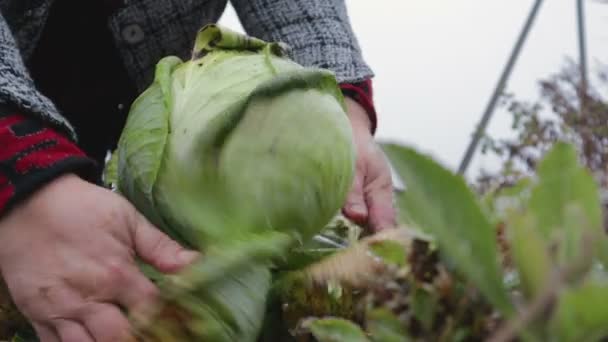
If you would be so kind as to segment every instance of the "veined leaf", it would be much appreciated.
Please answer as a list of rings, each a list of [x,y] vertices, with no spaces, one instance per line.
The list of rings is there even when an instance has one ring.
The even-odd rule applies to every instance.
[[[407,253],[402,243],[394,241],[388,240],[372,242],[369,246],[371,251],[374,255],[378,257],[385,263],[389,264],[393,264],[397,266],[404,266],[407,260]]]
[[[551,323],[551,330],[556,336],[558,341],[597,341],[604,337],[608,337],[608,306],[603,304],[608,296],[608,285],[589,282],[578,288],[566,290],[560,297],[559,304]]]
[[[547,242],[536,228],[537,223],[533,216],[529,215],[515,217],[509,224],[508,234],[510,242],[511,252],[524,292],[528,298],[532,298],[539,294],[547,284],[553,265],[549,255],[549,246]]]
[[[380,308],[378,309],[374,309],[367,313],[367,320],[366,325],[373,342],[405,342],[409,340],[408,336],[401,322],[389,311],[385,309]]]
[[[113,154],[111,162],[106,171],[109,178],[113,177],[112,172],[117,174],[115,181],[119,186],[118,190],[150,221],[174,239],[186,246],[190,246],[191,239],[187,239],[180,233],[167,224],[166,218],[158,210],[158,204],[153,194],[155,190],[157,175],[163,161],[163,156],[167,142],[167,135],[170,129],[169,124],[169,111],[167,98],[169,94],[165,93],[169,76],[181,61],[175,57],[165,57],[156,65],[155,79],[152,85],[147,89],[133,102],[116,150]]]
[[[271,287],[271,269],[273,259],[284,254],[292,240],[288,235],[280,232],[270,231],[262,233],[243,233],[238,237],[234,237],[229,241],[206,250],[203,257],[178,273],[170,275],[160,275],[156,282],[161,293],[162,303],[158,306],[159,312],[150,323],[144,324],[140,330],[145,336],[156,337],[161,341],[170,340],[168,336],[177,341],[196,339],[215,341],[255,341],[262,326],[267,294]],[[184,320],[182,316],[171,315],[173,311],[184,313],[189,320]],[[133,323],[140,325],[137,317],[132,317]],[[176,325],[176,333],[169,329],[171,325]]]
[[[406,191],[399,196],[400,209],[405,212],[420,227],[433,235],[446,258],[454,263],[456,268],[479,288],[489,301],[505,313],[511,313],[513,308],[502,281],[498,260],[496,233],[489,221],[482,211],[473,193],[461,177],[455,175],[431,159],[416,152],[410,148],[387,143],[383,147],[388,157],[406,186]]]
[[[608,237],[603,234],[603,220],[601,204],[598,188],[591,174],[578,163],[576,149],[571,145],[559,142],[552,148],[539,165],[538,170],[539,183],[532,190],[529,208],[531,213],[536,217],[538,230],[547,238],[558,237],[567,239],[563,242],[568,246],[580,246],[584,230],[599,233],[603,237],[596,239],[596,250],[604,265],[608,265]],[[584,224],[577,224],[568,219],[569,212],[567,208],[573,205],[578,206],[582,211],[582,216],[585,220]],[[563,253],[560,262],[566,262],[575,257],[579,251],[568,247],[568,252]],[[564,227],[566,223],[574,224],[574,227]]]
[[[342,342],[346,341],[353,342],[369,342],[369,340],[361,328],[353,322],[344,319],[331,317],[329,318],[315,319],[306,323],[305,328],[309,329],[312,334],[318,342]]]

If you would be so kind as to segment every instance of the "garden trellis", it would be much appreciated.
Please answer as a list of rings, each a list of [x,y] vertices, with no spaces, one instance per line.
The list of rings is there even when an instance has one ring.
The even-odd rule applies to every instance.
[[[530,32],[534,22],[540,10],[543,0],[535,0],[523,27],[514,46],[497,84],[477,126],[458,169],[459,174],[465,174],[474,154],[494,112],[499,99],[503,92],[524,44]],[[585,104],[585,96],[587,88],[587,60],[585,30],[585,19],[584,0],[576,0],[576,7],[579,54],[579,59],[581,82],[579,90],[580,104],[581,105],[580,112],[584,114]]]

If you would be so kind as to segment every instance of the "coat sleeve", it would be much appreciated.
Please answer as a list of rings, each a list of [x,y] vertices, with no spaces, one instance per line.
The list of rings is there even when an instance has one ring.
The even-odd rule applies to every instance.
[[[358,41],[351,26],[344,0],[230,0],[234,7],[244,28],[248,34],[270,41],[282,41],[291,47],[291,57],[300,64],[328,69],[334,72],[340,83],[355,83],[364,81],[373,77],[373,72],[364,60]]]
[[[58,111],[51,101],[37,90],[25,66],[19,49],[9,26],[2,13],[0,11],[0,103],[6,107],[10,107],[14,108],[25,115],[35,117],[55,128],[74,141],[76,137],[74,130],[66,119],[60,115]]]
[[[13,206],[53,179],[70,171],[85,177],[92,173],[96,163],[84,154],[75,143],[75,134],[65,119],[60,116],[52,102],[36,90],[23,62],[17,45],[4,18],[0,12],[0,218],[4,216]]]

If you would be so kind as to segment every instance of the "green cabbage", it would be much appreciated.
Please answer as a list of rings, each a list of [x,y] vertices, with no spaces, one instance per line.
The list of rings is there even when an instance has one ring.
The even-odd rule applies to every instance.
[[[133,103],[108,172],[116,175],[114,186],[150,221],[182,244],[202,251],[205,259],[188,272],[188,286],[172,294],[174,302],[190,305],[190,312],[199,311],[199,326],[191,329],[206,331],[197,333],[210,341],[254,341],[263,318],[264,296],[270,285],[270,271],[274,260],[287,258],[291,246],[308,240],[322,229],[339,211],[350,188],[354,173],[355,149],[342,95],[334,75],[327,70],[301,66],[287,57],[285,46],[239,34],[215,25],[210,25],[201,29],[196,38],[191,60],[184,61],[174,56],[165,57],[157,64],[154,81]]]

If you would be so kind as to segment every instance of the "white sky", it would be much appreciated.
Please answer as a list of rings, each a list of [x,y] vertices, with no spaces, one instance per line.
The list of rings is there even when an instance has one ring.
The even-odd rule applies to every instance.
[[[374,70],[375,99],[379,117],[377,137],[381,142],[389,140],[411,145],[431,154],[446,166],[455,170],[460,162],[473,131],[492,92],[517,36],[534,1],[530,0],[373,0],[346,0],[353,27],[356,32],[366,60]],[[557,71],[567,56],[577,58],[576,21],[576,0],[545,0],[508,85],[508,90],[525,99],[537,98],[537,80]],[[586,5],[589,64],[599,61],[608,62],[608,6],[588,1]],[[503,111],[496,111],[488,131],[498,137],[508,136],[510,128],[510,117]],[[467,175],[474,176],[481,166],[491,168],[496,166],[496,162],[477,153]],[[220,23],[242,31],[233,9],[229,8]]]

